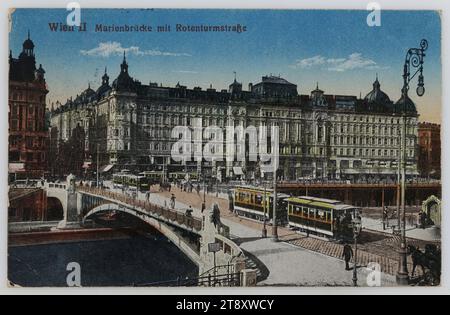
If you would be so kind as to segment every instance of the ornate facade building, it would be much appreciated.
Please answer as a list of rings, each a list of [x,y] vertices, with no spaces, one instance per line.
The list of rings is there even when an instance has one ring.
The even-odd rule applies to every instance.
[[[13,58],[10,50],[9,63],[9,96],[8,100],[9,106],[9,173],[14,175],[17,178],[31,178],[42,177],[46,169],[46,156],[48,144],[48,126],[46,126],[46,95],[48,92],[44,76],[45,72],[41,64],[37,69],[34,51],[34,44],[28,33],[28,37],[23,44],[23,49],[18,58]]]
[[[418,161],[419,173],[424,177],[429,177],[440,178],[441,172],[441,149],[440,128],[440,124],[428,123],[419,123],[418,131],[419,143],[419,163]]]
[[[280,159],[279,177],[286,179],[312,178],[362,180],[379,180],[383,178],[397,179],[403,103],[402,99],[395,103],[382,91],[378,78],[365,98],[350,96],[325,94],[318,86],[308,95],[298,95],[297,86],[280,77],[265,75],[260,83],[249,85],[246,91],[236,79],[226,90],[216,90],[212,86],[205,90],[199,87],[191,89],[179,84],[174,87],[164,87],[155,83],[143,84],[130,76],[125,55],[117,78],[110,84],[106,70],[100,87],[95,91],[89,87],[79,95],[54,109],[51,116],[51,125],[59,139],[67,140],[78,125],[85,129],[85,140],[86,157],[91,157],[90,163],[95,164],[97,149],[103,170],[112,169],[164,169],[170,171],[197,171],[196,162],[179,163],[171,160],[171,147],[178,139],[171,138],[172,129],[176,126],[192,126],[195,118],[201,118],[203,127],[216,126],[223,128],[227,126],[270,126],[275,125],[279,127]],[[250,178],[258,176],[258,162],[238,162],[214,161],[201,163],[202,172],[209,176],[232,177],[239,175]],[[407,103],[407,172],[409,176],[417,175],[417,157],[418,115],[414,103],[408,98]]]

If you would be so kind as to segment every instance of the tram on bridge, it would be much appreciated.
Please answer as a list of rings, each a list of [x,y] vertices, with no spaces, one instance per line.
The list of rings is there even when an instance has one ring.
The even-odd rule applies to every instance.
[[[233,207],[236,214],[240,216],[261,221],[268,220],[272,220],[273,216],[273,200],[274,194],[273,189],[262,189],[258,187],[248,186],[237,186],[233,192]],[[285,225],[287,222],[286,199],[290,197],[287,194],[277,193],[277,223]]]
[[[198,175],[197,173],[175,172],[169,172],[166,177],[164,171],[145,171],[138,174],[141,176],[143,176],[147,178],[151,184],[158,184],[166,181],[167,180],[170,182],[180,181],[187,180],[198,180]]]
[[[286,199],[288,212],[289,227],[297,228],[304,232],[336,239],[341,238],[350,238],[353,236],[352,223],[353,219],[359,214],[359,208],[342,203],[341,201],[307,196],[293,197]]]
[[[141,191],[149,191],[151,182],[150,181],[147,177],[139,175],[135,175],[125,172],[120,172],[122,173],[113,174],[113,184],[114,188],[120,188],[135,189]]]

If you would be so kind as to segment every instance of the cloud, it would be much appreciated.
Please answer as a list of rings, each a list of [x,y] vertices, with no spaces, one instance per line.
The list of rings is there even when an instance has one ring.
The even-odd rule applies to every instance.
[[[323,57],[319,55],[313,57],[299,60],[298,59],[295,65],[294,64],[295,67],[304,68],[309,68],[315,66],[321,65],[325,63],[326,61],[327,60]]]
[[[159,49],[142,50],[137,46],[123,47],[121,43],[108,41],[109,42],[100,42],[97,47],[87,50],[80,50],[80,54],[87,56],[94,56],[105,57],[122,55],[124,52],[128,55],[143,56],[166,56],[177,57],[184,56],[189,57],[192,55],[185,53],[171,52],[163,51],[157,50]]]
[[[293,66],[293,68],[299,68],[303,69],[315,67],[320,67],[324,68],[329,71],[342,72],[357,69],[364,69],[371,70],[383,68],[388,68],[386,67],[381,67],[373,60],[365,57],[360,53],[355,52],[344,58],[327,58],[321,55],[317,55],[313,57],[302,59],[297,60]]]

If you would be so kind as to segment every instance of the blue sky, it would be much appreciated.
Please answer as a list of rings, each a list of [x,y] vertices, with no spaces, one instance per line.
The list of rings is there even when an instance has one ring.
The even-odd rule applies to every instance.
[[[418,46],[422,37],[430,41],[425,63],[425,81],[427,92],[421,99],[415,95],[415,81],[411,89],[411,97],[416,102],[422,120],[440,122],[441,108],[441,21],[438,13],[430,11],[382,11],[381,27],[369,27],[366,22],[367,11],[210,10],[101,10],[85,9],[81,11],[81,19],[88,24],[88,32],[50,32],[48,22],[65,22],[68,11],[56,9],[20,9],[14,12],[10,43],[14,57],[19,54],[29,28],[35,45],[37,64],[41,63],[46,71],[50,101],[62,101],[86,88],[89,82],[94,89],[100,84],[102,74],[106,65],[111,82],[119,73],[123,50],[127,51],[130,75],[144,83],[156,82],[171,86],[179,82],[190,87],[198,86],[224,89],[232,82],[235,70],[239,81],[246,87],[249,82],[257,83],[262,75],[271,74],[279,75],[298,85],[299,94],[308,94],[314,89],[317,82],[326,93],[334,94],[367,95],[378,72],[382,89],[395,101],[400,97],[403,64],[407,48]],[[95,23],[108,25],[141,24],[154,26],[168,24],[172,26],[172,33],[150,33],[95,33]],[[176,23],[187,25],[218,25],[239,23],[247,27],[247,32],[239,34],[233,33],[178,33],[173,30]]]

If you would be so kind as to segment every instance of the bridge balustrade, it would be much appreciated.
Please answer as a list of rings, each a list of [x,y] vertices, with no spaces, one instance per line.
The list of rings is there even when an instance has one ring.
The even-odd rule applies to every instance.
[[[177,213],[176,216],[176,220],[179,224],[183,224],[186,222],[184,222],[185,220],[185,216],[183,214]]]
[[[138,200],[134,198],[121,193],[113,192],[103,189],[97,187],[79,186],[78,185],[78,189],[83,192],[89,193],[107,198],[127,204],[137,208],[141,209],[142,213],[153,213],[158,215],[173,222],[177,222],[181,225],[184,225],[195,230],[200,231],[202,227],[202,223],[200,219],[189,216],[178,211],[167,208],[147,202],[142,200]]]

